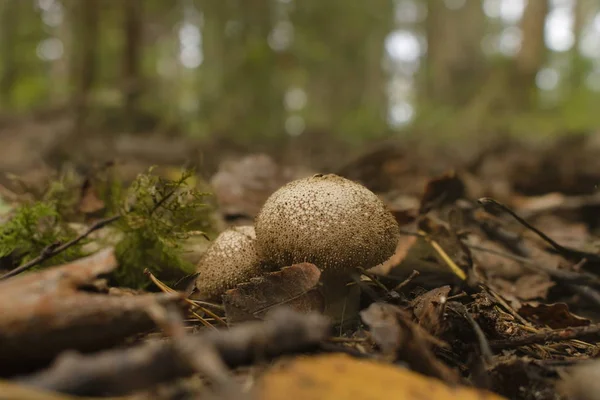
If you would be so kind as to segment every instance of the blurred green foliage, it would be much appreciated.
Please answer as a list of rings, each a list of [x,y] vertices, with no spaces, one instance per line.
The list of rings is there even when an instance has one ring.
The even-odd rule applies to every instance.
[[[80,135],[96,131],[109,133],[158,131],[166,134],[181,133],[197,138],[241,145],[295,143],[297,134],[309,141],[330,139],[353,145],[392,135],[396,131],[452,137],[493,132],[521,135],[552,134],[573,130],[590,130],[600,126],[594,111],[600,104],[600,91],[588,82],[600,79],[597,59],[578,50],[593,37],[600,5],[590,0],[571,0],[567,5],[545,0],[524,3],[517,18],[503,16],[506,0],[454,2],[437,0],[302,0],[177,0],[38,0],[34,1],[6,0],[0,3],[0,99],[5,113],[21,113],[60,106],[73,111]],[[572,15],[573,43],[568,51],[547,46],[550,17],[555,18],[559,11]],[[556,73],[558,78],[551,88],[541,80]]]

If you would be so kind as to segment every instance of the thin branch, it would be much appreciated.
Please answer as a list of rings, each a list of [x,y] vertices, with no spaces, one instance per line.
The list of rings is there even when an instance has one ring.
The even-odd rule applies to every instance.
[[[473,250],[485,252],[507,258],[522,263],[524,267],[533,271],[546,273],[553,278],[564,283],[575,283],[583,285],[600,285],[600,281],[597,276],[587,273],[549,268],[535,263],[533,260],[506,252],[477,245],[469,245],[467,246]],[[588,259],[584,259],[578,265],[580,268]]]
[[[493,354],[489,343],[481,327],[469,313],[465,306],[461,303],[457,302],[449,302],[450,307],[449,308],[464,318],[471,326],[474,332],[477,339],[479,345],[480,353],[487,365],[491,365],[493,362]]]
[[[0,277],[0,280],[4,280],[21,273],[37,265],[38,265],[75,245],[95,231],[100,229],[122,217],[120,215],[116,215],[98,221],[93,224],[84,232],[75,238],[61,245],[57,243],[52,244],[43,249],[39,256],[20,266],[12,270]]]
[[[513,348],[522,346],[542,343],[547,342],[556,342],[576,339],[581,337],[600,333],[600,324],[592,324],[592,325],[545,331],[526,336],[510,339],[498,340],[490,342],[491,347],[500,349]]]
[[[489,197],[484,197],[477,200],[484,208],[494,208],[502,210],[510,215],[521,224],[533,232],[550,245],[560,254],[567,257],[587,258],[589,261],[600,262],[600,256],[593,253],[586,252],[579,250],[566,247],[558,243],[541,231],[530,224],[505,205]]]
[[[413,270],[411,274],[403,281],[401,282],[392,289],[392,291],[398,292],[401,289],[407,285],[415,278],[420,275],[419,271],[415,270]]]

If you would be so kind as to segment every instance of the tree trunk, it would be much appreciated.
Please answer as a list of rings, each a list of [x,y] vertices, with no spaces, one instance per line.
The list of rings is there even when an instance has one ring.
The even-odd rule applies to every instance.
[[[124,39],[123,66],[123,91],[125,118],[129,129],[134,130],[136,124],[138,112],[137,104],[140,96],[142,87],[140,73],[140,67],[142,27],[142,16],[143,8],[141,0],[128,0],[123,2],[124,23],[123,26]]]
[[[3,0],[0,3],[0,50],[2,66],[0,80],[0,103],[5,107],[10,107],[12,98],[12,90],[14,82],[17,78],[18,71],[16,59],[16,45],[18,42],[17,31],[19,15],[19,0]]]
[[[485,19],[481,3],[477,1],[468,1],[459,9],[448,9],[443,1],[433,0],[428,0],[428,16],[426,24],[427,38],[427,97],[430,102],[454,106],[460,106],[465,104],[478,92],[483,75],[485,66],[481,49],[481,41],[484,35]]]
[[[72,75],[74,82],[74,93],[72,101],[72,105],[75,116],[75,131],[80,134],[84,129],[87,117],[90,97],[90,92],[93,86],[96,75],[98,37],[98,27],[99,13],[98,0],[87,0],[83,2],[76,1],[72,3],[74,14],[73,23],[74,37],[79,39],[74,41],[73,61],[72,66],[73,70]]]
[[[518,91],[512,98],[524,107],[531,107],[535,100],[536,87],[535,80],[537,74],[545,62],[547,53],[544,41],[544,30],[545,22],[549,9],[549,5],[548,0],[537,0],[528,2],[524,12],[521,24],[522,34],[522,42],[521,47],[515,59],[516,75],[516,85],[512,86]]]

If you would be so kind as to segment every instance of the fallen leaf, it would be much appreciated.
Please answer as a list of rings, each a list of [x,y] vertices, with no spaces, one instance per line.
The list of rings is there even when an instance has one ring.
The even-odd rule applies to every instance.
[[[563,374],[562,378],[557,384],[557,391],[567,399],[578,400],[600,400],[600,361],[588,361],[570,368]]]
[[[376,303],[360,313],[362,319],[369,327],[373,341],[375,342],[384,355],[395,356],[402,344],[404,338],[402,329],[398,321],[395,310],[383,304],[375,305]]]
[[[428,182],[421,200],[419,212],[422,215],[427,213],[433,209],[444,205],[451,204],[455,201],[465,196],[466,189],[464,183],[453,170],[443,175],[433,179]]]
[[[551,287],[555,286],[555,282],[547,275],[543,274],[537,274],[536,273],[523,275],[514,282],[498,278],[493,280],[493,284],[491,286],[497,289],[499,293],[500,293],[507,298],[513,298],[519,301],[527,301],[537,299],[545,299]]]
[[[85,214],[93,214],[104,209],[105,207],[105,203],[99,197],[96,189],[93,185],[90,179],[86,179],[83,183],[81,188],[80,195],[79,203],[77,208],[81,212]]]
[[[518,311],[520,315],[529,320],[538,324],[547,326],[553,329],[558,329],[570,327],[585,326],[589,325],[591,321],[587,319],[579,317],[571,313],[567,304],[563,303],[556,303],[552,304],[544,304],[534,305],[524,304]]]
[[[525,358],[519,358],[509,355],[508,360],[497,364],[489,371],[491,378],[492,384],[491,388],[496,392],[511,399],[526,399],[530,400],[543,399],[557,399],[556,392],[554,387],[555,379],[549,378],[556,373],[555,367],[545,367]],[[568,399],[571,400],[581,400],[579,399]]]
[[[279,271],[268,273],[261,277],[252,278],[250,282],[239,284],[236,288],[228,290],[223,296],[223,301],[228,322],[233,323],[262,318],[272,307],[279,305],[286,305],[297,311],[303,312],[318,311],[323,311],[324,303],[322,295],[316,290],[322,272],[314,265],[307,262],[286,267]]]
[[[356,359],[344,354],[335,354],[310,357],[299,357],[272,368],[260,379],[255,390],[257,397],[264,400],[298,400],[312,399],[333,400],[346,399],[359,400],[382,399],[408,400],[427,399],[450,400],[501,400],[505,398],[490,392],[464,386],[449,386],[438,380],[426,377],[410,370],[370,360]]]
[[[401,235],[395,251],[395,254],[383,263],[370,269],[369,272],[385,276],[392,276],[396,278],[402,278],[411,274],[414,269],[422,273],[431,273],[437,275],[453,275],[447,266],[433,247],[422,237],[414,235]],[[453,247],[442,238],[444,250],[448,249],[451,254],[456,254],[456,246]],[[416,231],[417,229],[416,224],[412,224],[407,230]],[[447,230],[444,233],[450,238],[451,233]],[[449,242],[456,244],[456,242]]]
[[[461,379],[458,373],[437,359],[432,350],[432,346],[441,347],[449,347],[446,343],[434,337],[417,324],[413,322],[407,312],[396,306],[384,303],[373,303],[365,310],[361,311],[360,315],[364,323],[368,325],[373,340],[389,359],[406,361],[415,371],[441,379],[446,382],[454,384],[459,383]]]
[[[252,218],[256,215],[269,195],[282,185],[294,178],[291,172],[285,170],[278,166],[272,158],[265,154],[250,154],[238,160],[229,160],[222,163],[218,171],[210,180],[221,211],[227,216],[233,217],[240,216],[246,216]]]
[[[160,294],[129,296],[115,296],[88,292],[79,289],[92,284],[98,275],[109,272],[118,266],[112,249],[107,249],[98,253],[62,266],[52,267],[39,272],[28,273],[8,279],[0,283],[0,352],[3,361],[0,365],[0,374],[19,372],[20,368],[27,369],[43,365],[65,349],[74,349],[82,351],[98,350],[121,342],[128,336],[147,331],[155,325],[145,310],[152,304],[173,304],[185,307],[180,296]]]
[[[431,290],[419,296],[412,301],[413,312],[418,321],[421,326],[433,335],[437,336],[444,330],[445,326],[443,319],[443,315],[447,298],[451,289],[448,285]]]

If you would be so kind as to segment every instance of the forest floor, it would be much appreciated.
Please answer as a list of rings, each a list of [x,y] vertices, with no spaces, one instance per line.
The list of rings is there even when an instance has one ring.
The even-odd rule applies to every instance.
[[[191,211],[180,204],[196,192],[170,183],[182,159],[153,160],[151,155],[136,164],[125,180],[134,182],[135,205],[115,206],[104,195],[106,170],[116,165],[78,169],[62,193],[72,193],[71,198],[29,226],[25,215],[58,189],[50,184],[69,175],[29,156],[27,165],[13,169],[19,159],[6,157],[0,169],[18,173],[1,180],[0,275],[0,399],[72,399],[98,396],[117,399],[471,399],[600,399],[600,364],[593,361],[600,351],[600,192],[600,147],[596,136],[576,136],[534,148],[512,141],[493,143],[470,157],[459,159],[454,148],[417,149],[408,144],[380,145],[329,171],[314,171],[314,167],[284,166],[263,153],[233,157],[195,179],[192,186],[215,194],[205,235],[194,236],[176,226],[179,217]],[[214,237],[229,226],[251,224],[268,197],[282,184],[318,172],[331,172],[359,182],[380,196],[394,215],[402,233],[394,255],[383,264],[357,274],[351,284],[360,290],[359,307],[343,314],[342,323],[334,323],[322,314],[322,303],[313,296],[320,290],[320,270],[311,264],[296,264],[245,283],[224,294],[225,305],[193,297],[194,275],[151,265],[177,259],[154,250],[169,248],[173,236],[187,244],[184,259],[195,265]],[[76,227],[77,235],[57,239],[58,220]],[[152,162],[161,164],[158,178],[139,174]],[[137,277],[128,281],[120,271],[133,263]],[[7,245],[23,229],[17,246]],[[142,199],[148,199],[149,211],[145,214]],[[158,224],[143,222],[156,217]],[[144,248],[146,242],[160,247]]]

